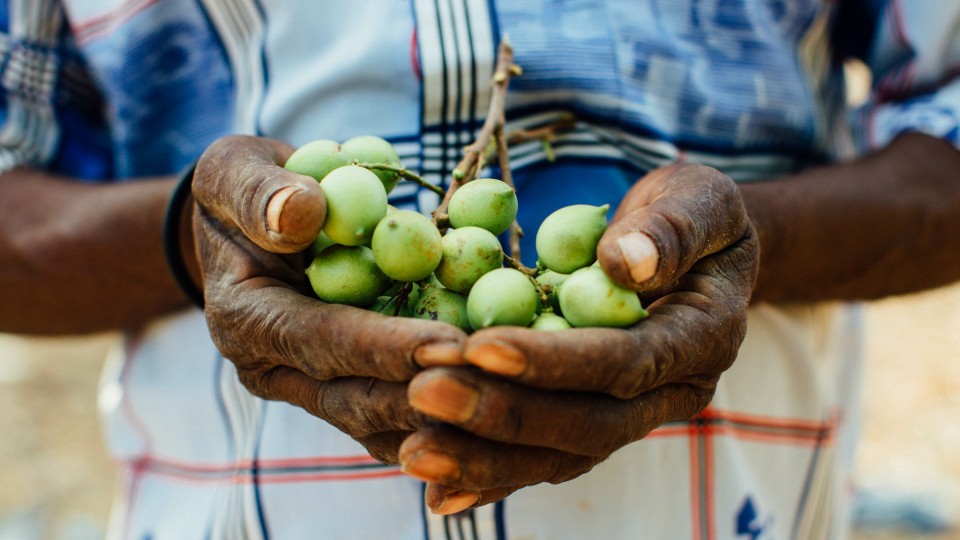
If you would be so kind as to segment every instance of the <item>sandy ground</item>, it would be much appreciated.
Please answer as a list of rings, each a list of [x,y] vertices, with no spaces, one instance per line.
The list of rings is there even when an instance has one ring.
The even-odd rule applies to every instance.
[[[954,520],[956,529],[923,536],[935,540],[960,540],[960,423],[956,420],[960,411],[960,285],[923,294],[881,301],[868,306],[868,364],[865,399],[866,419],[858,462],[858,487],[876,503],[869,508],[892,509],[881,514],[890,518],[900,511],[921,521]],[[103,537],[117,473],[104,450],[96,410],[95,391],[103,354],[116,336],[106,335],[83,339],[27,339],[0,335],[0,540],[85,540]],[[919,537],[919,530],[858,531],[857,540],[896,540]]]

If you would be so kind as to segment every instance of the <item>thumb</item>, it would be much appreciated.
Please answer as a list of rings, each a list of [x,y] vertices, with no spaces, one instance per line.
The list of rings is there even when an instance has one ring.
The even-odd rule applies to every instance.
[[[326,202],[318,182],[309,177],[286,170],[281,166],[293,151],[291,146],[280,141],[249,136],[234,135],[219,139],[206,150],[198,162],[192,186],[195,199],[204,211],[229,227],[239,229],[252,241],[264,249],[276,253],[292,253],[306,248],[317,237],[326,215]]]
[[[637,183],[624,198],[613,221],[598,245],[598,260],[605,271],[615,282],[638,291],[658,289],[676,281],[703,257],[718,252],[744,236],[748,226],[748,217],[737,186],[729,177],[710,167],[687,164],[677,164],[653,171]]]

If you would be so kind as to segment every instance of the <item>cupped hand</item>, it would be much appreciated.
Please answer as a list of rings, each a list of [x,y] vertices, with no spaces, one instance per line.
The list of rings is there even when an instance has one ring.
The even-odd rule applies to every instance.
[[[597,250],[602,268],[616,281],[639,292],[649,303],[649,316],[628,330],[588,328],[549,332],[507,327],[485,329],[470,336],[465,344],[465,359],[481,370],[445,367],[420,372],[409,385],[409,398],[414,409],[447,425],[422,427],[404,441],[399,454],[406,473],[428,482],[427,503],[435,512],[449,513],[496,501],[525,486],[543,482],[561,483],[587,472],[619,448],[640,439],[661,424],[695,417],[711,400],[720,376],[733,362],[746,330],[746,309],[758,269],[759,245],[736,186],[728,177],[709,167],[680,164],[655,170],[635,185],[621,204]]]
[[[355,307],[327,304],[310,297],[301,251],[312,243],[322,224],[327,205],[317,181],[288,171],[281,166],[293,150],[289,145],[273,140],[244,136],[229,136],[215,142],[199,160],[192,185],[196,206],[193,224],[197,253],[203,276],[205,311],[211,335],[218,349],[235,364],[242,384],[253,394],[266,399],[286,401],[320,417],[365,445],[372,455],[382,461],[396,463],[399,444],[408,433],[423,425],[424,416],[411,408],[406,397],[408,381],[419,371],[419,364],[459,363],[464,334],[452,326],[429,321],[388,317]]]

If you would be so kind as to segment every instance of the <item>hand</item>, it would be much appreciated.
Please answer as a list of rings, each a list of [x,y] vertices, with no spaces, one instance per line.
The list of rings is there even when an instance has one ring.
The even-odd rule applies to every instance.
[[[422,428],[407,438],[399,452],[405,472],[428,482],[427,503],[435,512],[450,513],[499,500],[527,484],[564,482],[586,472],[622,446],[638,440],[665,422],[689,419],[709,404],[721,373],[732,364],[746,331],[746,308],[758,270],[759,245],[736,186],[728,177],[708,167],[676,165],[653,171],[633,187],[621,205],[597,250],[601,265],[614,280],[641,293],[649,304],[650,316],[630,329],[576,329],[550,333],[507,327],[485,329],[470,336],[463,347],[466,360],[483,371],[449,367],[426,370],[413,378],[408,392],[413,409],[449,424]]]
[[[397,448],[405,435],[423,425],[424,417],[407,404],[407,382],[418,372],[420,363],[433,365],[460,362],[460,345],[466,335],[452,326],[429,321],[389,317],[349,306],[326,304],[306,295],[310,288],[305,276],[303,258],[298,252],[307,247],[318,234],[327,206],[317,181],[285,170],[280,166],[294,150],[282,142],[235,135],[216,141],[201,157],[194,176],[193,191],[197,204],[193,225],[204,286],[205,310],[212,339],[221,352],[236,365],[240,380],[251,393],[266,399],[287,401],[331,423],[364,445],[373,456],[387,463],[397,463]]]

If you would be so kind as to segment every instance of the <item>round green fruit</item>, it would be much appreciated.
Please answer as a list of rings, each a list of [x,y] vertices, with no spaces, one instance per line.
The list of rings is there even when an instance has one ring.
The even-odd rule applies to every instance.
[[[478,330],[485,327],[506,325],[526,327],[534,319],[539,301],[539,296],[534,285],[528,276],[517,270],[510,268],[500,268],[487,273],[478,279],[468,295],[467,308],[470,325],[473,329]]]
[[[427,286],[422,289],[418,300],[413,309],[413,316],[419,318],[446,322],[466,331],[470,330],[467,311],[467,296],[446,288],[437,286]]]
[[[442,238],[439,231],[430,219],[420,213],[408,210],[398,210],[383,218],[377,226],[372,239],[372,248],[376,262],[384,273],[395,280],[406,282],[421,280],[429,276],[439,264],[442,256]]]
[[[559,288],[559,302],[564,317],[573,327],[611,327],[622,328],[630,326],[647,316],[647,312],[643,309],[637,293],[616,284],[598,267],[588,267],[575,271]]]
[[[480,277],[488,272],[503,267],[503,250],[499,240],[493,233],[478,227],[462,227],[464,228],[450,230],[442,239],[443,254],[440,263],[435,271],[436,278],[446,287],[454,291],[466,293]]]
[[[486,178],[474,180],[465,184],[456,190],[449,201],[448,214],[451,225],[455,228],[474,226],[485,229],[497,236],[507,230],[516,218],[518,207],[518,201],[515,191],[505,183],[496,179]]]
[[[306,274],[314,291],[319,299],[331,303],[345,304],[360,307],[367,306],[375,302],[378,296],[390,286],[390,280],[377,266],[371,250],[363,246],[344,246],[336,245],[323,250],[306,269]]]
[[[551,214],[542,222],[536,237],[536,248],[540,263],[545,267],[560,273],[568,274],[576,270],[591,265],[596,259],[596,248],[607,227],[606,215],[610,206],[573,205],[559,209]]]
[[[551,312],[544,312],[536,317],[530,327],[532,329],[544,331],[558,331],[570,329],[571,325],[562,317]]]
[[[392,144],[379,137],[367,135],[351,138],[342,144],[343,151],[359,163],[380,164],[400,168],[401,162],[398,154]],[[399,174],[394,171],[379,169],[371,169],[380,180],[386,192],[390,193],[399,181]]]
[[[336,245],[336,242],[330,239],[326,234],[321,231],[312,243],[306,250],[306,260],[311,261],[317,257],[322,251],[331,246]]]
[[[319,183],[327,202],[327,215],[322,231],[336,243],[349,246],[363,245],[369,241],[377,225],[387,212],[387,196],[382,184],[375,174],[366,169],[353,165],[347,165],[334,170]]]
[[[298,148],[287,160],[284,166],[287,170],[312,177],[319,182],[334,170],[352,163],[352,159],[336,141],[322,139],[310,142]]]

